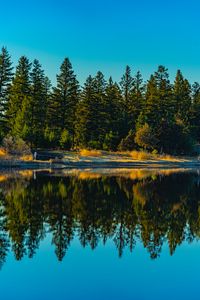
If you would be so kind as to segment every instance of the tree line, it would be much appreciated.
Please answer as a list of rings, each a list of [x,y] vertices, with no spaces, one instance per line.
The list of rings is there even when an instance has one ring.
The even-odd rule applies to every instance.
[[[27,254],[31,259],[35,254],[45,236],[51,234],[52,244],[55,249],[55,253],[59,260],[63,259],[75,237],[79,240],[81,247],[89,246],[93,251],[100,243],[106,244],[107,241],[112,241],[120,257],[122,256],[125,249],[133,250],[139,242],[146,249],[152,259],[158,258],[161,254],[163,247],[167,242],[171,256],[175,252],[177,247],[186,241],[190,243],[200,238],[200,197],[199,178],[197,173],[174,173],[164,176],[158,173],[153,175],[147,172],[132,179],[133,173],[130,178],[119,176],[86,177],[70,176],[63,177],[59,176],[47,176],[47,174],[37,174],[36,178],[20,176],[12,176],[0,181],[0,203],[1,207],[0,214],[0,266],[3,264],[9,251],[12,250],[17,260],[21,260]]]
[[[115,151],[120,150],[146,149],[144,150],[178,154],[192,153],[194,144],[200,141],[200,83],[191,84],[178,69],[174,82],[170,83],[168,71],[164,66],[159,66],[156,72],[155,71],[145,83],[139,70],[132,76],[131,67],[127,66],[119,84],[110,77],[107,81],[101,71],[97,72],[96,76],[89,76],[81,88],[69,59],[65,58],[60,67],[60,71],[56,78],[56,86],[52,86],[39,61],[35,59],[32,64],[26,56],[20,57],[15,70],[12,65],[11,57],[7,49],[3,47],[0,54],[0,140],[9,135],[21,138],[33,147],[70,149],[85,148],[91,148]]]

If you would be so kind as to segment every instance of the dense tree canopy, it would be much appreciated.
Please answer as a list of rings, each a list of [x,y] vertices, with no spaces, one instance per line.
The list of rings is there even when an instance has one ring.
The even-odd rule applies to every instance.
[[[35,59],[32,64],[27,57],[22,56],[19,60],[14,73],[10,56],[7,49],[3,46],[0,56],[0,135],[1,139],[8,134],[22,138],[32,147],[41,147],[71,149],[84,147],[116,151],[117,149],[130,150],[137,148],[144,148],[166,153],[179,154],[191,153],[194,144],[200,142],[200,88],[198,83],[191,84],[178,69],[174,82],[170,82],[168,70],[164,66],[160,66],[150,77],[145,83],[139,70],[134,75],[128,65],[119,83],[113,81],[111,76],[107,81],[102,72],[98,71],[95,76],[88,76],[84,85],[80,87],[69,58],[65,58],[60,68],[56,85],[52,87],[51,83],[45,74],[39,61]],[[147,138],[147,129],[151,131]]]

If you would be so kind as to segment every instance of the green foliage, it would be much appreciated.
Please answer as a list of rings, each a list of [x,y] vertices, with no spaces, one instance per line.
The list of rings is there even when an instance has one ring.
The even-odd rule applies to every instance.
[[[48,127],[55,132],[58,137],[58,141],[60,140],[61,134],[64,129],[67,128],[69,132],[72,137],[72,143],[74,139],[74,131],[75,113],[76,109],[79,99],[79,85],[73,70],[71,63],[68,58],[65,58],[60,68],[60,73],[57,77],[57,86],[54,88],[48,103],[47,114],[47,123]]]
[[[137,130],[135,137],[135,141],[138,145],[139,146],[145,149],[150,150],[151,150],[157,147],[158,140],[157,139],[149,125],[146,122],[142,127]]]
[[[12,135],[17,135],[20,137],[27,138],[24,135],[24,125],[29,127],[31,119],[29,106],[31,101],[31,90],[30,73],[31,65],[26,57],[22,56],[19,60],[16,70],[16,72],[14,77],[10,88],[8,112],[7,111],[9,129]]]
[[[107,82],[102,72],[98,71],[95,77],[89,76],[81,89],[74,73],[70,60],[66,57],[60,67],[60,71],[57,77],[56,87],[51,88],[51,84],[37,59],[30,63],[27,57],[22,56],[19,60],[13,77],[11,60],[7,48],[2,48],[0,55],[0,141],[9,133],[13,136],[17,136],[30,143],[31,147],[68,148],[88,148],[112,150],[120,149],[125,150],[133,150],[137,145],[149,149],[155,147],[158,152],[173,153],[189,153],[192,149],[192,144],[200,142],[200,90],[198,82],[191,86],[188,80],[184,78],[180,70],[178,70],[174,83],[170,83],[168,71],[164,66],[159,66],[157,70],[144,85],[141,73],[139,71],[132,76],[130,67],[127,66],[119,84],[113,81],[111,76]],[[149,125],[150,131],[148,132],[145,124]],[[135,139],[139,141],[136,146]]]
[[[54,131],[52,130],[47,126],[45,129],[44,134],[44,143],[47,148],[54,148],[56,144],[57,145],[58,144],[58,140],[57,139]]]
[[[13,72],[13,69],[10,55],[5,47],[3,47],[0,54],[0,133],[1,137],[6,132],[8,131],[7,122],[8,122],[7,118],[7,114],[9,97],[9,90],[11,82],[13,75],[12,70]]]
[[[107,150],[108,151],[110,150],[115,151],[117,149],[118,139],[118,135],[116,135],[111,131],[108,133],[106,133],[103,145],[103,150]]]
[[[129,151],[133,150],[136,146],[134,139],[135,139],[135,132],[132,130],[130,130],[127,136],[121,140],[120,145],[119,143],[118,149],[121,151]]]
[[[64,129],[61,134],[60,143],[60,145],[61,149],[70,150],[70,149],[72,145],[72,139],[69,133],[66,129]]]

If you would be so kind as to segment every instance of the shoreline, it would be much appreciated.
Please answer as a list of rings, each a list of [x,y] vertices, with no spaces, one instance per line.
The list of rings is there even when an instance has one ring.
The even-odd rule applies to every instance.
[[[142,161],[136,160],[123,161],[117,160],[100,160],[96,161],[95,159],[88,160],[74,161],[54,161],[56,162],[48,161],[38,161],[40,160],[32,161],[27,161],[8,159],[0,159],[0,170],[19,169],[20,170],[28,169],[32,170],[43,169],[59,169],[57,170],[66,169],[97,169],[101,168],[110,169],[119,168],[136,169],[145,168],[147,169],[152,168],[159,169],[164,168],[162,169],[168,168],[166,169],[175,168],[189,168],[187,169],[196,168],[200,168],[200,161],[196,159],[180,160],[174,161],[166,160],[168,161],[154,160],[140,160]]]

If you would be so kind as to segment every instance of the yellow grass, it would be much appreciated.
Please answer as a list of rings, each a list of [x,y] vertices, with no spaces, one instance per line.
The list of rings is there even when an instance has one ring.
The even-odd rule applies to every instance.
[[[129,154],[133,159],[138,160],[149,160],[154,158],[154,156],[150,153],[143,151],[131,151]]]
[[[127,157],[131,157],[132,159],[140,161],[141,160],[149,160],[160,161],[158,160],[165,161],[174,161],[172,162],[184,161],[187,159],[183,158],[182,158],[166,154],[157,154],[144,151],[140,150],[142,151],[133,150],[133,151],[122,152],[118,152],[116,153],[120,156]]]
[[[80,150],[80,155],[83,156],[87,156],[98,157],[102,155],[102,152],[99,150],[93,150],[84,149]]]
[[[78,177],[80,180],[97,179],[101,178],[101,175],[97,173],[87,172],[80,172],[78,175]]]

